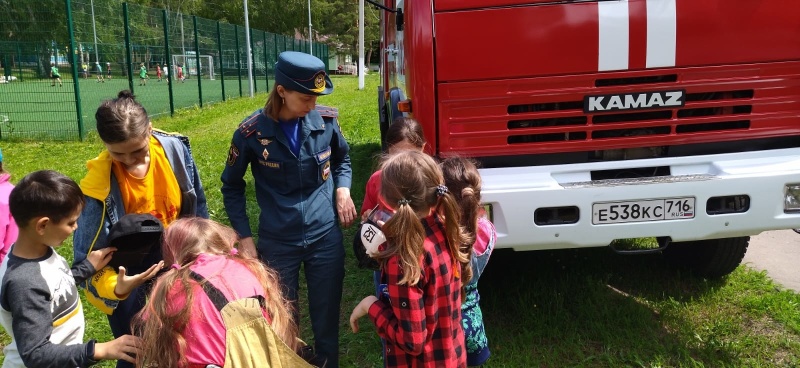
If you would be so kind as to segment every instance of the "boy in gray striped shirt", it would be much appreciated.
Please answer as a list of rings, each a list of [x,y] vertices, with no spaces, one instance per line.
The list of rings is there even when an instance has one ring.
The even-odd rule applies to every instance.
[[[77,228],[77,221],[84,203],[84,197],[79,187],[73,180],[55,171],[44,170],[31,173],[23,178],[12,191],[9,198],[10,211],[19,227],[19,237],[0,266],[0,323],[13,340],[4,349],[5,360],[2,367],[87,367],[103,359],[120,359],[134,363],[141,342],[138,338],[127,335],[106,343],[97,343],[94,339],[84,344],[84,317],[76,283],[86,279],[109,262],[115,248],[109,248],[91,252],[87,259],[70,269],[66,260],[54,250]]]

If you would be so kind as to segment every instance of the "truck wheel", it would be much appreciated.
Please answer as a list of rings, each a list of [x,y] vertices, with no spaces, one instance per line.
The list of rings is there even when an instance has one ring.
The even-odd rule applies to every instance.
[[[675,266],[688,269],[698,276],[713,279],[720,278],[732,272],[741,262],[746,252],[750,237],[737,237],[733,238],[714,239],[676,243],[672,243],[663,250],[664,258]]]

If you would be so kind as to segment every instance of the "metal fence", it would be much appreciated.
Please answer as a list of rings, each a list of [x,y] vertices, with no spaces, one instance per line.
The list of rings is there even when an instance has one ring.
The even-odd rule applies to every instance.
[[[0,139],[33,139],[66,140],[81,139],[95,127],[94,112],[102,100],[115,97],[120,90],[131,89],[151,116],[171,113],[180,108],[205,105],[249,94],[246,35],[244,27],[183,14],[125,3],[121,0],[7,0],[0,5],[4,17],[0,18],[0,63],[3,67],[0,82]],[[250,37],[254,91],[267,91],[272,85],[273,67],[279,53],[288,50],[310,52],[324,60],[328,58],[328,46],[250,28]],[[57,71],[61,79],[54,78],[52,71]]]

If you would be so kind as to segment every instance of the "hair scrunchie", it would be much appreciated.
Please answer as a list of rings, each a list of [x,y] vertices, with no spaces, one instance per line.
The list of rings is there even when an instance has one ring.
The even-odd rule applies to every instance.
[[[447,192],[448,194],[448,189],[445,185],[441,184],[436,186],[436,193],[438,197],[444,196]]]
[[[410,204],[411,201],[407,199],[401,199],[399,200],[398,201],[398,206],[406,205]]]

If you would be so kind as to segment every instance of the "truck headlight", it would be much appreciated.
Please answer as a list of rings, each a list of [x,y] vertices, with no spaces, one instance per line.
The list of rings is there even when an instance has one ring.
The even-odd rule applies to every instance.
[[[796,213],[800,212],[800,184],[796,183],[794,184],[786,184],[784,190],[785,194],[784,199],[784,213]]]

